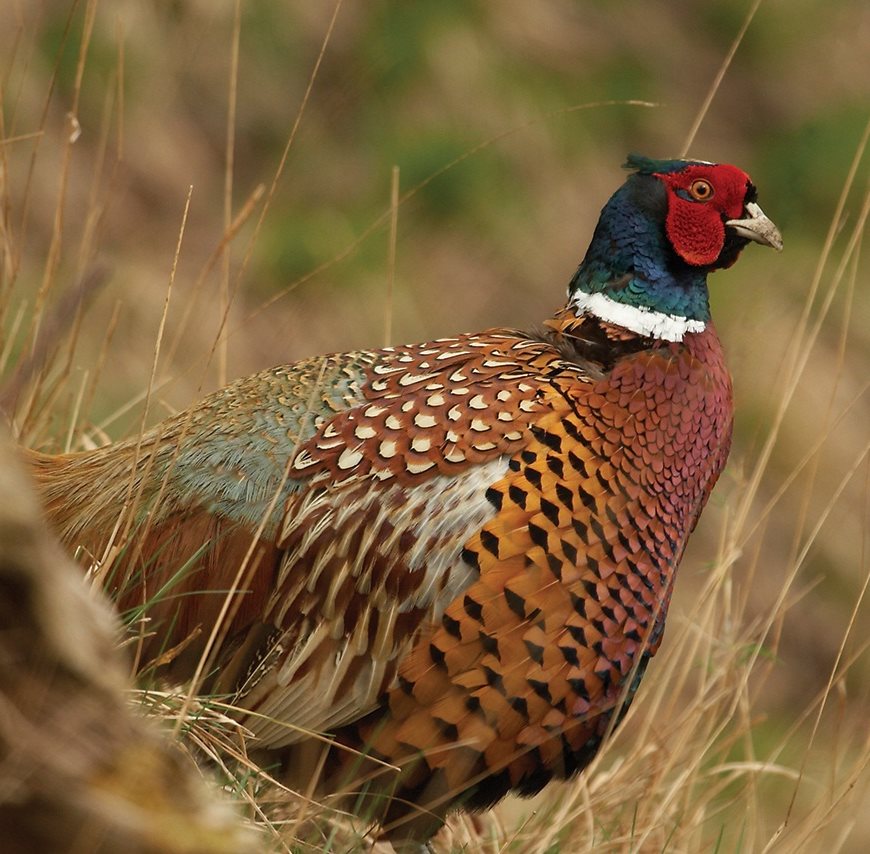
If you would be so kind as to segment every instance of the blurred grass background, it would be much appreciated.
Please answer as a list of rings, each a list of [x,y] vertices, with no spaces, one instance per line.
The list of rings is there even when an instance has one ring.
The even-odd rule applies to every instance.
[[[8,0],[0,5],[0,168],[3,263],[0,285],[0,368],[9,386],[35,346],[32,324],[43,302],[63,333],[42,392],[15,398],[9,412],[23,442],[44,448],[87,447],[138,429],[188,189],[192,190],[148,420],[154,421],[228,379],[314,353],[382,345],[388,301],[388,225],[371,228],[389,207],[392,168],[404,193],[471,151],[400,206],[391,328],[393,341],[412,341],[498,325],[529,327],[558,307],[604,202],[624,177],[619,167],[628,151],[675,156],[750,4],[741,2],[538,0],[420,3],[344,0],[271,203],[256,235],[263,197],[214,264],[227,221],[227,113],[235,102],[230,219],[262,183],[268,192],[335,9],[332,2],[241,2],[236,84],[232,75],[235,4],[208,0],[81,2]],[[870,7],[859,0],[771,0],[760,7],[690,151],[692,157],[737,163],[755,178],[762,206],[784,233],[783,255],[750,247],[736,267],[711,279],[714,313],[734,372],[737,424],[733,457],[682,566],[670,622],[690,621],[725,522],[736,505],[775,416],[788,356],[842,188],[870,117]],[[747,614],[765,614],[806,546],[783,616],[765,643],[772,666],[752,688],[754,752],[763,757],[796,725],[779,762],[795,769],[807,760],[802,796],[819,789],[841,752],[870,751],[870,612],[864,603],[845,643],[849,671],[838,675],[812,749],[807,747],[812,719],[798,720],[827,684],[867,570],[870,305],[866,262],[851,260],[835,294],[835,270],[860,210],[869,175],[864,158],[812,310],[832,300],[784,420],[756,500],[757,524],[733,570],[736,584],[752,576]],[[867,768],[855,790],[855,825],[842,851],[870,851],[870,804]],[[783,820],[795,781],[764,782],[770,832]],[[214,346],[223,313],[223,293],[230,293],[225,363]],[[623,99],[647,100],[657,107],[614,105],[571,111],[574,105]],[[69,301],[86,282],[86,311]]]

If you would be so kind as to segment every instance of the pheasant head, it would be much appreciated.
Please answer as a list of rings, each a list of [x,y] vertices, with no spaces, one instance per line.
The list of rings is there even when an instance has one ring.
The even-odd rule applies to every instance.
[[[748,175],[733,165],[681,160],[655,160],[631,154],[625,167],[636,170],[605,205],[588,251],[569,287],[569,305],[578,314],[588,314],[647,337],[679,342],[687,332],[702,332],[710,318],[706,279],[709,272],[732,265],[750,240],[780,250],[783,242],[777,228],[758,206],[756,189]]]

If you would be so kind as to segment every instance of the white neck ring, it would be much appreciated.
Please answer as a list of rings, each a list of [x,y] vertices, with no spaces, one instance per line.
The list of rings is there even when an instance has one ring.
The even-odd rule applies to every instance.
[[[622,327],[640,335],[666,341],[681,342],[687,333],[703,332],[706,327],[706,322],[681,316],[659,312],[643,306],[633,306],[616,301],[602,293],[588,293],[578,290],[571,296],[570,304],[577,312],[592,315],[607,323]]]

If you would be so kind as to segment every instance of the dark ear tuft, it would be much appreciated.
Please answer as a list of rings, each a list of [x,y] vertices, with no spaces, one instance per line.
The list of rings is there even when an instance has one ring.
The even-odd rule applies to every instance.
[[[656,159],[630,152],[623,168],[634,170],[639,174],[644,174],[648,175],[656,173],[663,174],[672,173],[681,171],[691,164],[696,163],[707,163],[703,161],[699,161],[679,159]]]
[[[657,171],[662,171],[657,168],[663,161],[657,160],[635,153],[629,153],[623,167],[624,169],[636,171],[642,174],[651,174]]]

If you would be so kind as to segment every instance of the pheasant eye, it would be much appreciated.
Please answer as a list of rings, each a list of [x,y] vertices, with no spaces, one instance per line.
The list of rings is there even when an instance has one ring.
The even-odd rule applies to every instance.
[[[688,189],[693,198],[699,201],[706,201],[713,197],[714,193],[714,190],[711,184],[707,181],[702,179],[694,180]]]

